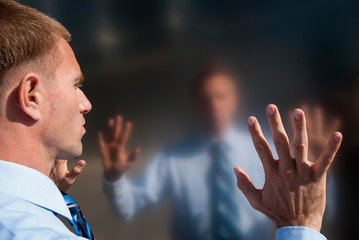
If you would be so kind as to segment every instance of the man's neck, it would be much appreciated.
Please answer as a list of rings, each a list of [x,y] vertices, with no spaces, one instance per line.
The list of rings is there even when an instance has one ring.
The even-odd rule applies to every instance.
[[[219,127],[212,129],[211,134],[214,139],[218,140],[222,140],[226,137],[228,133],[233,127],[233,125],[231,124],[229,124],[225,126]]]
[[[17,132],[13,131],[8,131],[4,130],[0,137],[0,159],[6,161],[15,163],[29,167],[34,169],[48,176],[51,170],[53,162],[44,149],[39,142],[38,144],[35,138],[29,139],[28,140],[27,136],[32,136],[22,131]]]

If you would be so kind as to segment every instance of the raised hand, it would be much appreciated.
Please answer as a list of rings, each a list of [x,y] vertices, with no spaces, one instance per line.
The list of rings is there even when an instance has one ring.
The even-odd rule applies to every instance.
[[[131,131],[132,125],[129,121],[126,123],[122,131],[122,116],[117,116],[116,118],[112,118],[108,120],[108,126],[107,130],[105,134],[100,131],[98,136],[100,149],[101,153],[101,158],[104,170],[104,175],[107,180],[112,182],[119,178],[132,164],[141,150],[138,147],[129,154],[126,151],[126,145]]]
[[[279,159],[274,159],[268,144],[264,137],[259,124],[255,117],[248,117],[248,127],[255,147],[262,162],[265,174],[265,183],[262,189],[257,189],[250,180],[248,176],[241,168],[237,167],[234,170],[237,176],[237,185],[249,201],[252,207],[260,211],[269,217],[278,227],[291,226],[307,226],[320,232],[325,207],[326,189],[326,173],[338,150],[343,136],[338,132],[333,133],[319,158],[314,162],[309,161],[308,156],[308,140],[305,116],[303,110],[297,109],[293,112],[292,119],[294,127],[294,137],[293,141],[294,151],[294,158],[291,157],[290,150],[290,146],[287,135],[283,126],[278,109],[275,105],[268,105],[266,111],[271,130],[274,143]]]
[[[86,165],[86,162],[83,160],[79,160],[73,167],[69,172],[67,164],[68,160],[56,160],[52,168],[49,176],[61,191],[66,192],[72,185],[75,181],[77,177],[82,171]]]

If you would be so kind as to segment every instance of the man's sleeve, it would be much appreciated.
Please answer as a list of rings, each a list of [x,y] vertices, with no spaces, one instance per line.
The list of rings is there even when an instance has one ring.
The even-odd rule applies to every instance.
[[[276,233],[275,240],[328,240],[320,233],[310,228],[301,226],[292,226],[290,227],[284,227],[277,229]]]
[[[149,206],[156,204],[161,200],[168,185],[168,170],[166,162],[161,153],[159,156],[154,159],[138,177],[131,181],[127,176],[123,176],[115,182],[108,182],[103,176],[103,189],[110,203],[111,207],[113,207],[120,216],[126,219],[131,219],[136,213]]]

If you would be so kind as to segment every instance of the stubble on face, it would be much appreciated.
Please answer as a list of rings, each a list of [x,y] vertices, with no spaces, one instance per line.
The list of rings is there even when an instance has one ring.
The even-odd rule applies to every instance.
[[[44,116],[44,132],[43,132],[45,144],[55,159],[70,159],[79,157],[82,153],[82,145],[81,140],[84,133],[83,123],[84,125],[84,118],[79,109],[79,95],[78,82],[83,79],[82,73],[71,48],[64,39],[60,39],[58,43],[59,53],[59,63],[56,67],[55,72],[55,76],[51,84],[47,84],[46,95],[48,108]]]

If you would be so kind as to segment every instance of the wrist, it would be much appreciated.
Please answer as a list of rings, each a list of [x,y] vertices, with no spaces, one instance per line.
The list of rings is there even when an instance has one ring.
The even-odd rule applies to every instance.
[[[277,228],[287,227],[294,226],[298,226],[307,227],[309,228],[317,231],[320,232],[322,224],[322,216],[316,216],[304,217],[303,215],[303,217],[295,219],[293,219],[289,221],[281,222],[277,224]]]

